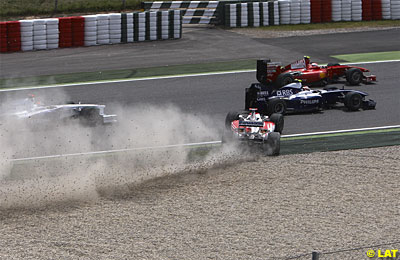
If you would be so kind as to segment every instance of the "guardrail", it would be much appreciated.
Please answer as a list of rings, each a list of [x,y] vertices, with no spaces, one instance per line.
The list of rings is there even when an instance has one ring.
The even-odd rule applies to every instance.
[[[256,0],[230,0],[226,1],[164,1],[146,2],[142,2],[142,9],[154,11],[159,10],[183,10],[183,24],[215,24],[220,25],[225,23],[225,18],[224,7],[226,4],[239,3],[256,2]]]
[[[300,24],[343,21],[363,21],[393,19],[400,19],[400,0],[281,0],[277,1],[269,1],[268,4],[262,2],[254,3],[246,3],[226,4],[224,8],[225,10],[225,25],[229,27],[254,27],[270,25],[287,24]],[[272,15],[274,19],[270,19]]]
[[[112,44],[172,39],[178,39],[182,37],[182,14],[180,10],[170,10],[168,11],[153,11],[126,13],[118,13],[91,15],[45,19],[22,20],[18,21],[0,22],[0,52],[27,51],[61,48]]]
[[[142,8],[146,10],[184,10],[183,24],[211,24],[226,25],[230,27],[264,26],[269,25],[311,23],[315,23],[341,21],[364,21],[388,19],[400,19],[400,0],[283,0],[273,1],[269,0],[263,1],[244,1],[240,0],[236,1],[170,1],[142,2]]]

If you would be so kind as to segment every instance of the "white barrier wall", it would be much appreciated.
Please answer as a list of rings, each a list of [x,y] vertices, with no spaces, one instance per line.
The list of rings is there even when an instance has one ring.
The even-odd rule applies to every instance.
[[[112,44],[116,44],[121,43],[121,14],[119,13],[112,13],[114,14],[109,14],[109,27],[110,43]]]
[[[1,52],[42,50],[49,49],[110,44],[129,43],[139,41],[148,41],[172,39],[178,39],[182,37],[182,12],[179,10],[172,10],[168,11],[160,11],[125,13],[118,13],[91,15],[43,19],[25,20],[6,22],[1,22],[1,39],[7,46],[1,48]],[[8,32],[7,27],[13,28],[13,31]]]
[[[24,51],[29,51],[33,50],[33,20],[20,20],[21,42],[21,50]]]
[[[400,19],[400,0],[391,0],[390,11],[391,9],[391,19],[397,20]]]
[[[290,9],[290,15],[291,13],[290,20],[290,24],[300,24],[301,22],[301,4],[300,0],[291,0]]]
[[[98,35],[97,22],[97,16],[95,15],[86,15],[88,16],[83,16],[85,20],[84,31],[85,29],[84,38],[84,45],[87,46],[92,46],[97,45],[97,39],[98,41],[97,33]]]
[[[286,25],[284,24],[290,24],[291,18],[291,1],[287,0],[279,0],[279,8],[280,24]]]
[[[269,25],[309,23],[315,18],[314,22],[360,21],[365,20],[396,19],[400,19],[400,0],[373,0],[369,1],[359,0],[276,0],[278,1],[260,2],[255,2],[235,4],[225,4],[225,25],[231,27],[264,26]],[[268,18],[263,18],[264,22],[260,22],[259,18],[266,14],[268,12]],[[316,10],[314,18],[312,10]],[[323,14],[323,19],[317,16]],[[326,9],[328,4],[331,10]],[[248,8],[252,6],[258,6],[255,8]],[[316,5],[312,8],[313,3]]]
[[[47,49],[47,39],[46,24],[46,20],[44,19],[35,19],[33,22],[33,46],[35,50],[42,50]]]
[[[47,49],[54,49],[59,48],[59,20],[57,19],[46,19],[46,35],[47,45]]]
[[[351,13],[352,21],[361,21],[362,19],[362,1],[360,0],[351,0]]]
[[[385,19],[391,19],[391,1],[389,0],[381,0],[382,10],[382,18]]]

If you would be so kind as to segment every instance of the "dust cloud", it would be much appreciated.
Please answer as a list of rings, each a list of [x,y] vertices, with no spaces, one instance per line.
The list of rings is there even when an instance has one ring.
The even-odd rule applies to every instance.
[[[0,132],[0,209],[41,207],[46,205],[82,201],[96,201],[99,197],[127,193],[137,184],[158,177],[187,172],[200,172],[219,165],[237,160],[237,149],[228,145],[215,152],[211,152],[197,160],[193,160],[192,150],[182,146],[159,148],[165,146],[208,141],[221,140],[219,126],[213,118],[191,115],[172,105],[155,106],[143,104],[130,107],[114,105],[106,106],[106,113],[110,113],[111,108],[118,117],[118,122],[111,125],[101,125],[94,127],[83,126],[79,121],[59,122],[54,117],[50,122],[31,124],[20,120],[12,119],[2,120]],[[51,97],[40,97],[41,100],[47,100],[49,104],[63,104],[70,99],[62,93],[52,93]],[[9,105],[20,98],[15,96],[8,96],[0,110],[4,112]],[[117,152],[103,152],[94,155],[76,154],[95,151],[125,150]],[[32,158],[28,160],[14,160],[18,158]],[[52,156],[52,158],[36,158],[34,157]],[[53,156],[66,154],[70,156]]]

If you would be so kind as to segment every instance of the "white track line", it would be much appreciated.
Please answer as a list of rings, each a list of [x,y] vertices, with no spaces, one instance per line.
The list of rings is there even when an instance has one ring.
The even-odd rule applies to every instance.
[[[201,146],[210,145],[221,144],[221,141],[207,141],[209,142],[204,142],[184,144],[180,144],[161,146],[145,147],[125,149],[110,150],[90,152],[65,154],[44,156],[33,157],[13,159],[9,161],[13,162],[35,160],[48,159],[66,157],[82,156],[89,155],[96,155],[116,153],[123,152],[135,151],[144,150],[150,150],[171,148],[186,147]],[[282,135],[281,138],[296,137],[328,134],[343,133],[363,131],[388,129],[395,128],[400,128],[400,125],[395,125],[391,126],[386,126],[366,128],[353,129],[318,132],[306,133],[287,135]]]
[[[180,144],[161,146],[144,147],[134,148],[119,149],[113,150],[98,151],[81,153],[62,154],[58,155],[41,156],[35,157],[23,158],[9,160],[12,161],[23,161],[34,160],[47,159],[65,157],[71,157],[76,156],[106,154],[124,152],[134,151],[147,150],[163,149],[170,148],[187,147],[200,146],[218,144],[222,142],[220,141],[210,141],[206,142],[194,143],[184,144]]]
[[[400,128],[400,125],[395,125],[391,126],[384,126],[380,127],[362,128],[357,129],[339,130],[332,131],[318,132],[306,133],[287,135],[282,135],[283,138],[296,137],[307,136],[318,135],[331,134],[342,133],[355,132],[362,131],[375,130],[379,130],[395,128]]]
[[[131,79],[123,79],[103,81],[83,82],[76,83],[62,84],[47,85],[34,87],[34,86],[30,87],[12,88],[0,89],[0,92],[23,91],[24,90],[47,89],[48,88],[57,88],[74,86],[95,85],[102,84],[119,83],[128,82],[143,81],[165,79],[170,79],[192,77],[206,76],[217,75],[234,74],[254,72],[257,70],[251,69],[247,70],[224,71],[218,72],[200,73],[181,75],[173,75],[167,76],[151,77]],[[364,64],[383,63],[400,62],[400,60],[388,60],[384,61],[361,62],[353,63],[341,63],[344,65],[355,65]]]
[[[121,83],[125,82],[146,81],[151,80],[170,79],[190,77],[206,76],[215,75],[233,74],[242,73],[254,72],[256,70],[238,70],[236,71],[214,72],[206,73],[202,73],[182,75],[159,76],[159,77],[138,78],[134,79],[123,79],[103,81],[84,82],[63,84],[49,85],[34,87],[9,88],[5,89],[0,89],[0,92],[6,92],[26,90],[42,89],[53,88],[68,87],[73,86],[96,85],[100,84]]]

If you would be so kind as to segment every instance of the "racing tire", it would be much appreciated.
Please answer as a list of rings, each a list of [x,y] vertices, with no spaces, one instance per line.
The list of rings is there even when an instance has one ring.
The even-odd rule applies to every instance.
[[[262,145],[262,147],[264,155],[269,156],[276,156],[280,154],[280,133],[276,132],[272,132],[268,134],[268,138],[266,139]]]
[[[344,100],[344,104],[347,109],[351,111],[356,111],[360,109],[362,107],[363,103],[363,98],[360,93],[354,92],[350,92],[346,94]]]
[[[284,126],[284,118],[283,114],[282,114],[275,113],[270,116],[270,121],[274,123],[275,124],[275,128],[274,132],[278,132],[278,133],[282,134]]]
[[[340,64],[338,63],[329,63],[328,62],[327,67],[336,66],[340,66]]]
[[[273,114],[277,113],[278,114],[285,114],[286,112],[286,103],[284,100],[277,98],[276,99],[272,99],[268,101],[267,111],[267,115],[270,116]]]
[[[239,113],[237,112],[229,112],[226,117],[225,122],[225,126],[226,130],[231,131],[231,124],[234,120],[238,120],[239,118]]]
[[[80,122],[85,126],[93,127],[98,125],[102,123],[101,117],[96,109],[90,108],[84,108],[80,113]]]
[[[286,85],[294,82],[294,78],[291,74],[287,73],[279,74],[276,80],[276,86],[280,88]]]
[[[362,82],[363,78],[363,74],[360,69],[356,68],[351,68],[346,71],[346,78],[347,82],[351,85],[358,85]]]

